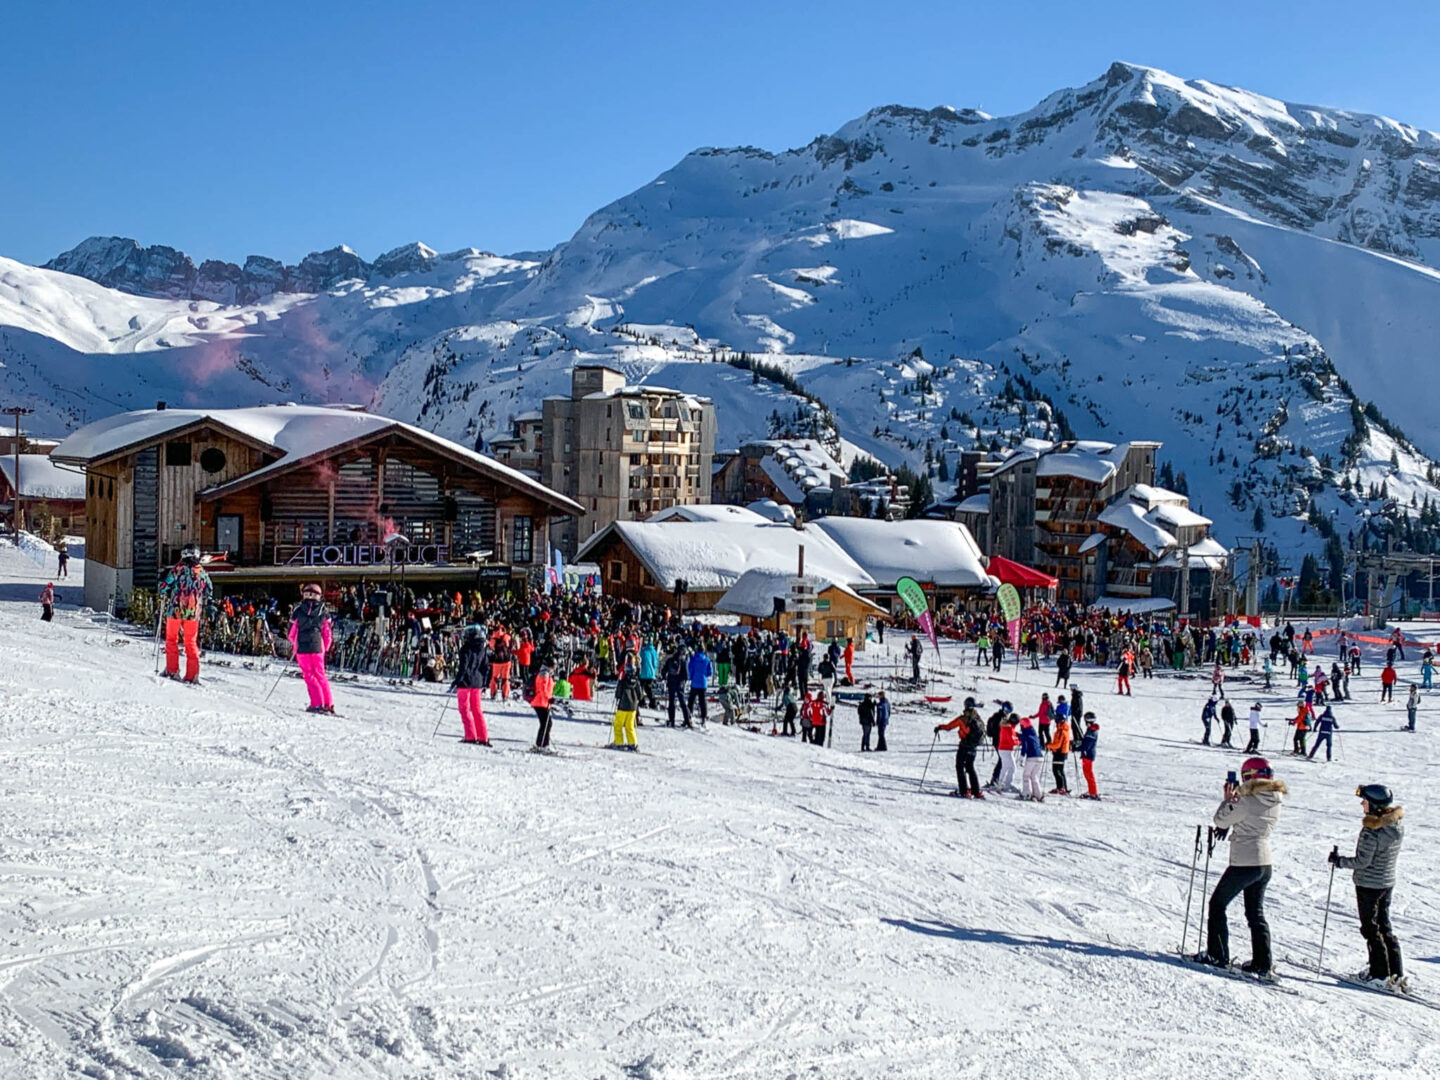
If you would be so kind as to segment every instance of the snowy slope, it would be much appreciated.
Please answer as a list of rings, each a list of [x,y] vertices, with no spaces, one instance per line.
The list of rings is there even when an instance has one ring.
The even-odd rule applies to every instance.
[[[597,362],[718,399],[723,444],[816,422],[808,404],[714,362],[745,349],[785,368],[826,404],[846,443],[894,464],[1031,434],[1163,439],[1168,459],[1227,541],[1247,532],[1258,507],[1288,554],[1316,545],[1305,515],[1332,516],[1343,535],[1381,505],[1339,495],[1341,479],[1385,486],[1404,503],[1440,497],[1425,478],[1440,447],[1424,393],[1440,310],[1440,137],[1384,118],[1299,104],[1117,63],[1095,82],[1055,93],[1024,114],[999,119],[969,110],[880,107],[803,147],[777,154],[753,148],[697,150],[649,184],[594,213],[567,243],[538,257],[506,260],[474,251],[441,255],[415,244],[368,262],[342,247],[286,268],[268,259],[229,269],[111,238],[88,241],[50,264],[172,301],[101,289],[71,276],[0,263],[0,354],[10,395],[41,404],[59,424],[118,405],[225,395],[363,400],[465,442],[493,439],[548,394],[564,392],[574,362]],[[1396,445],[1378,422],[1352,419],[1352,404],[1370,401],[1414,443]],[[250,296],[252,303],[222,306],[194,296]]]
[[[1073,675],[1102,721],[1099,773],[1106,802],[950,800],[950,742],[927,760],[938,715],[901,693],[887,754],[859,755],[854,712],[844,711],[833,749],[713,726],[703,735],[657,727],[647,712],[639,757],[596,749],[609,732],[598,713],[556,724],[557,759],[525,754],[534,717],[513,705],[488,708],[496,750],[461,747],[443,698],[370,681],[336,687],[341,718],[304,716],[300,682],[286,678],[266,704],[275,673],[209,663],[200,691],[155,679],[150,641],[77,614],[78,582],[64,584],[56,623],[41,625],[33,599],[46,573],[0,547],[0,721],[7,732],[0,767],[8,813],[0,880],[0,1074],[30,1078],[296,1077],[825,1078],[1000,1076],[1309,1078],[1434,1075],[1440,1068],[1440,1014],[1281,966],[1297,998],[1176,965],[1195,824],[1207,819],[1240,755],[1197,746],[1200,682],[1162,677],[1117,700],[1106,676],[1081,665]],[[1418,735],[1400,734],[1401,709],[1376,706],[1374,674],[1352,684],[1365,703],[1342,708],[1341,759],[1330,765],[1274,757],[1291,790],[1276,842],[1276,870],[1267,905],[1280,957],[1315,955],[1331,844],[1351,845],[1358,824],[1355,784],[1382,779],[1408,811],[1394,917],[1415,985],[1435,994],[1440,875],[1429,764],[1436,751],[1434,697],[1427,698]],[[990,682],[947,649],[952,684],[1031,708],[1054,682],[1050,670]],[[1326,956],[1343,971],[1363,962],[1346,881],[1337,881]],[[891,670],[886,654],[863,653],[858,668],[866,679]],[[1278,714],[1289,697],[1230,685],[1240,700],[1256,693]]]

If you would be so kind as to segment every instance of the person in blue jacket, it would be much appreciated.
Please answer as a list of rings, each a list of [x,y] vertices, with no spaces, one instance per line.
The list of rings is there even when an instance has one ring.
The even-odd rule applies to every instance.
[[[1099,726],[1093,713],[1085,715],[1086,729],[1079,745],[1083,773],[1087,784],[1087,792],[1079,796],[1084,799],[1100,800],[1094,771],[1094,764],[1098,744]]]
[[[707,722],[706,688],[714,667],[702,645],[697,644],[688,662],[687,669],[690,687],[687,702],[687,713],[693,714],[697,712],[702,724]],[[691,727],[688,717],[684,726]]]
[[[1217,709],[1217,698],[1212,694],[1203,708],[1201,718],[1204,725],[1204,736],[1201,743],[1207,746],[1211,744],[1211,736],[1212,724],[1216,717]]]
[[[1325,745],[1327,762],[1331,760],[1331,745],[1334,731],[1339,728],[1330,706],[1327,705],[1316,723],[1316,736],[1315,741],[1308,755],[1309,759],[1313,759],[1323,740]]]
[[[1043,764],[1044,750],[1032,718],[1027,716],[1021,723],[1019,734],[1021,754],[1023,760],[1022,773],[1022,787],[1020,799],[1028,801],[1043,802],[1044,798],[1040,777],[1040,771]]]
[[[639,673],[640,685],[646,705],[653,710],[658,708],[655,692],[655,683],[659,673],[659,654],[652,638],[647,638],[641,648],[639,659]]]
[[[880,691],[876,703],[876,720],[878,736],[877,744],[875,748],[876,752],[883,752],[887,750],[886,733],[891,714],[891,704],[884,691]]]

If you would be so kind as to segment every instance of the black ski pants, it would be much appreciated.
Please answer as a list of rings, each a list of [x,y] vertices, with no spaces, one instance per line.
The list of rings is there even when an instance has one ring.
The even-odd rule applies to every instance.
[[[956,760],[957,788],[962,796],[969,794],[976,796],[980,795],[980,787],[975,766],[976,756],[976,748],[971,748],[962,747],[957,749]]]
[[[1055,754],[1052,758],[1052,771],[1055,781],[1057,791],[1068,793],[1068,782],[1066,774],[1066,755]]]
[[[1260,748],[1261,732],[1261,728],[1251,728],[1250,737],[1245,748],[1244,752],[1248,754],[1256,751]]]
[[[1268,866],[1229,866],[1222,875],[1210,899],[1208,913],[1207,954],[1224,967],[1230,964],[1229,937],[1226,910],[1231,901],[1243,892],[1245,913],[1252,940],[1252,963],[1259,971],[1268,971],[1273,965],[1268,924],[1265,918],[1263,906],[1265,891],[1271,878],[1272,868]]]
[[[681,710],[684,722],[688,725],[690,721],[690,710],[682,691],[681,687],[667,685],[667,696],[668,726],[674,726],[677,703]]]
[[[697,687],[691,686],[685,710],[686,714],[686,723],[690,724],[691,716],[697,713],[701,722],[705,723],[708,719],[706,692],[705,687]]]
[[[877,744],[875,748],[876,752],[888,752],[886,740],[886,729],[888,725],[888,721],[879,721],[877,724]]]
[[[544,748],[550,746],[551,720],[551,711],[549,707],[533,706],[538,722],[538,727],[535,746]]]
[[[1389,916],[1392,888],[1371,888],[1356,886],[1357,902],[1362,934],[1368,947],[1370,977],[1380,979],[1403,975],[1402,958],[1398,941],[1393,932]]]

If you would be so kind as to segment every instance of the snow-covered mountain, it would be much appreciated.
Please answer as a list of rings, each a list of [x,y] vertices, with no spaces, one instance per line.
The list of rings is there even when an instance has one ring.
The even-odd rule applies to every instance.
[[[998,119],[970,110],[881,107],[798,150],[705,149],[592,216],[554,252],[506,259],[471,250],[442,256],[416,244],[367,262],[343,247],[308,257],[294,268],[254,256],[241,268],[113,239],[88,241],[39,270],[0,260],[0,356],[9,393],[45,406],[54,424],[153,399],[358,398],[462,440],[490,439],[545,395],[563,391],[572,363],[592,359],[719,399],[722,440],[732,441],[814,408],[773,383],[716,362],[744,349],[796,376],[848,443],[895,464],[1034,433],[1165,440],[1163,454],[1227,541],[1250,531],[1258,507],[1281,546],[1313,546],[1304,517],[1352,528],[1366,504],[1342,485],[1424,506],[1440,445],[1422,394],[1440,311],[1440,136],[1377,117],[1302,105],[1118,62],[1092,84],[1056,93],[1022,115]]]

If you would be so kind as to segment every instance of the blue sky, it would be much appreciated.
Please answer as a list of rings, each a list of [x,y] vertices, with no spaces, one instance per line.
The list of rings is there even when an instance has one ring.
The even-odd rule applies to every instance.
[[[442,250],[471,245],[504,252],[548,247],[569,237],[588,213],[648,181],[696,146],[749,144],[777,150],[800,145],[880,103],[973,106],[999,115],[1026,109],[1052,90],[1094,79],[1119,58],[1299,101],[1380,112],[1422,127],[1440,129],[1440,84],[1434,79],[1433,48],[1440,35],[1440,4],[1402,1],[1368,7],[1351,2],[1175,4],[772,2],[468,3],[291,3],[201,4],[25,3],[5,4],[0,83],[6,121],[0,146],[0,255],[39,263],[90,234],[118,234],[237,262],[256,252],[291,260],[343,241],[368,258],[416,238]]]

